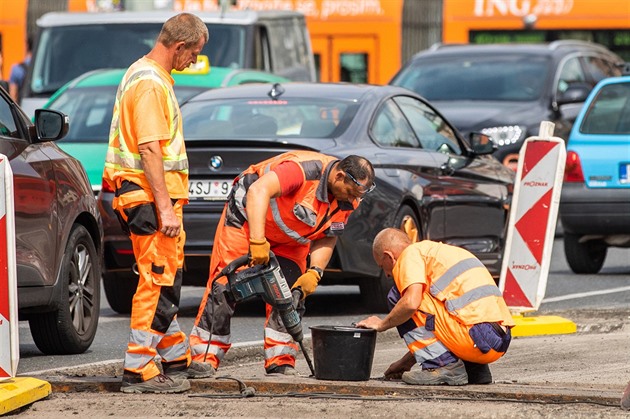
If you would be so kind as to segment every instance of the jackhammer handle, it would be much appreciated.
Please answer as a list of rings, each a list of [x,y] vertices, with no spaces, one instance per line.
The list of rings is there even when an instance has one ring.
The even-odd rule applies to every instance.
[[[218,276],[226,276],[232,273],[237,269],[242,266],[248,265],[250,258],[248,254],[241,256],[231,262],[225,267],[222,269]]]
[[[296,310],[300,300],[302,299],[303,293],[300,287],[299,287],[292,289],[292,292],[293,306]]]

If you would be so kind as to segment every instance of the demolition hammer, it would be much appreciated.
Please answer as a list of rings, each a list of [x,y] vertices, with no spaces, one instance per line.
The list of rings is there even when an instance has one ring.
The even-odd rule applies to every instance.
[[[270,259],[267,265],[255,265],[237,272],[238,268],[249,264],[250,260],[249,255],[244,255],[230,262],[213,280],[225,275],[228,281],[227,292],[227,298],[235,303],[245,301],[260,296],[268,304],[277,310],[285,328],[294,340],[299,344],[312,375],[315,373],[311,360],[303,344],[303,334],[301,320],[296,307],[302,296],[301,288],[290,289],[274,253],[270,251]]]

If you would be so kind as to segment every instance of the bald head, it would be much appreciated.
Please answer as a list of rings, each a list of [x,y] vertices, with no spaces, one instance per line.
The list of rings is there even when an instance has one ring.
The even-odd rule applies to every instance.
[[[402,251],[413,243],[407,234],[401,230],[393,228],[386,228],[377,234],[373,243],[373,255],[377,264],[381,265],[382,258],[385,251],[391,252],[394,257],[398,258]]]

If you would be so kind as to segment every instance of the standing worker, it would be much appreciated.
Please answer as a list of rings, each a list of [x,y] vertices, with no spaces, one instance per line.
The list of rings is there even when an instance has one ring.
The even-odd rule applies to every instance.
[[[352,155],[342,160],[315,152],[297,151],[288,152],[251,166],[236,178],[217,227],[210,264],[210,277],[190,338],[193,360],[209,363],[216,369],[230,347],[230,322],[236,305],[225,299],[227,278],[223,277],[213,280],[226,265],[242,255],[249,254],[253,265],[268,263],[270,249],[275,254],[289,286],[302,289],[302,299],[298,304],[298,313],[304,314],[304,298],[314,292],[332,255],[337,237],[343,233],[349,216],[357,207],[363,196],[374,189],[374,170],[370,162],[364,158]],[[265,369],[268,374],[277,373],[296,376],[295,359],[298,349],[290,334],[286,331],[277,311],[267,304],[264,334]]]
[[[131,331],[125,358],[121,391],[128,393],[169,393],[185,391],[191,387],[187,378],[201,378],[211,376],[214,371],[205,364],[191,363],[190,348],[176,318],[178,310],[182,280],[183,250],[186,236],[182,224],[182,208],[188,201],[188,163],[184,142],[181,113],[172,87],[175,82],[169,73],[174,69],[180,71],[195,63],[209,36],[206,25],[194,14],[182,13],[168,19],[163,26],[153,49],[130,66],[120,83],[115,102],[108,149],[103,177],[115,191],[113,207],[132,242],[139,278],[138,287],[133,298],[131,316]],[[164,374],[160,374],[154,358],[160,354]]]
[[[31,60],[32,52],[32,38],[29,36],[26,41],[26,52],[24,60],[21,62],[12,66],[9,79],[9,93],[13,100],[20,104],[22,93],[22,89],[25,82],[27,70]]]
[[[486,384],[493,381],[487,364],[497,360],[507,351],[511,338],[510,328],[515,325],[500,291],[485,266],[466,249],[427,240],[413,243],[407,234],[398,229],[388,228],[376,235],[373,245],[373,255],[376,262],[388,276],[393,278],[395,284],[388,297],[392,311],[383,319],[373,315],[357,323],[358,327],[371,328],[381,332],[396,326],[409,350],[401,359],[391,364],[384,374],[387,379],[400,378],[407,384],[422,385],[449,385]],[[419,368],[411,370],[414,364],[418,364]]]

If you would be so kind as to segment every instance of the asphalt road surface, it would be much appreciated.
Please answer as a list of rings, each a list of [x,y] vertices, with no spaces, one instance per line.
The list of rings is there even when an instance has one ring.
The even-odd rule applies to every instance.
[[[618,308],[630,307],[630,249],[611,249],[601,273],[594,275],[576,275],[571,272],[565,260],[562,239],[555,239],[546,293],[539,311],[545,313],[569,309]],[[109,307],[103,294],[99,327],[94,343],[85,354],[64,356],[51,356],[42,354],[33,343],[27,322],[20,322],[20,361],[18,367],[18,375],[84,364],[123,358],[129,331],[129,317],[117,314]],[[323,325],[348,325],[369,315],[361,306],[358,286],[321,286],[307,301],[307,311],[304,320],[304,332],[308,335],[310,326]],[[232,340],[235,345],[258,341],[262,347],[264,316],[264,307],[261,301],[239,305],[232,321]],[[183,330],[187,333],[191,330],[203,292],[201,287],[183,287],[182,302],[179,319]]]

